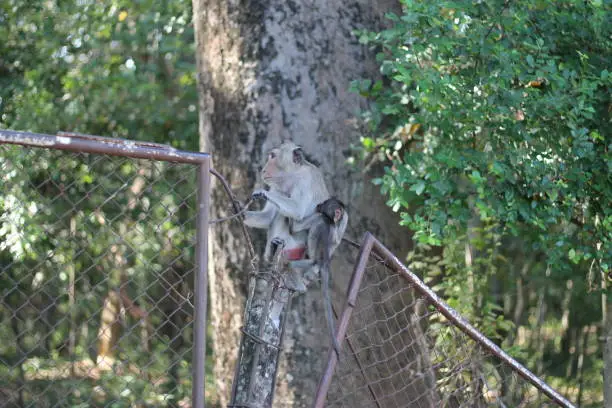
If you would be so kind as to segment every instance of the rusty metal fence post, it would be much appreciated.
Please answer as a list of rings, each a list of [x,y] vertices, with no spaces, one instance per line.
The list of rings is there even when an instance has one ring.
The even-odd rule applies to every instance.
[[[194,355],[194,379],[192,385],[193,408],[205,408],[205,376],[207,309],[208,271],[208,227],[210,200],[210,161],[208,157],[201,162],[198,170],[198,184],[196,244],[195,308]]]
[[[347,298],[345,302],[344,310],[339,320],[336,335],[339,345],[345,337],[351,315],[355,305],[362,276],[365,271],[366,265],[374,243],[374,238],[369,232],[364,237],[354,269],[350,285],[349,286]],[[338,357],[334,350],[330,349],[328,355],[328,363],[319,383],[314,403],[314,407],[323,407],[330,387],[334,371],[338,361]]]

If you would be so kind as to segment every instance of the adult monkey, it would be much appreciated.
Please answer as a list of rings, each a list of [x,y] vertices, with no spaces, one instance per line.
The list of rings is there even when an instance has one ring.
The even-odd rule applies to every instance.
[[[276,246],[283,244],[283,256],[290,261],[302,259],[306,251],[307,231],[292,233],[289,226],[294,221],[300,221],[306,217],[315,213],[317,205],[330,197],[321,170],[307,160],[301,147],[290,141],[286,141],[269,152],[267,160],[262,170],[262,177],[265,184],[269,186],[271,190],[256,189],[251,196],[256,199],[262,198],[267,200],[264,208],[260,211],[246,211],[245,216],[245,222],[249,227],[267,229],[268,233],[264,258],[269,261]],[[305,287],[302,282],[295,288],[299,291],[304,291]]]

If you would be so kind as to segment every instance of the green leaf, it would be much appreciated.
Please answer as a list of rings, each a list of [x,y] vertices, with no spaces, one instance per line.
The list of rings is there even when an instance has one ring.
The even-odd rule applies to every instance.
[[[363,137],[365,138],[362,138],[362,144],[366,150],[370,150],[374,148],[375,146],[375,141],[371,138],[367,137]]]
[[[414,191],[417,195],[421,195],[423,192],[425,188],[425,184],[423,181],[419,181],[419,182],[411,186],[410,191]]]
[[[359,89],[360,87],[361,92],[365,92],[369,90],[372,84],[372,81],[369,79],[365,79],[361,81],[360,84]]]

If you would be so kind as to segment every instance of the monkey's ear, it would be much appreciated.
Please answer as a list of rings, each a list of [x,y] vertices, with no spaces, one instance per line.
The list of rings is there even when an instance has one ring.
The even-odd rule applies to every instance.
[[[301,147],[298,147],[293,150],[293,162],[296,164],[300,165],[304,164],[305,160],[305,155]]]
[[[312,157],[312,156],[305,153],[304,154],[305,160],[311,164],[317,167],[320,167],[320,162]]]

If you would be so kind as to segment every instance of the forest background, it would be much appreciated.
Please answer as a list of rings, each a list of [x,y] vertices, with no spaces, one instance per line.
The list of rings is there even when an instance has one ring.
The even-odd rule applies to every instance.
[[[356,130],[340,145],[347,171],[372,177],[406,233],[412,234],[414,245],[400,248],[399,255],[456,309],[525,365],[581,406],[602,406],[604,365],[612,371],[612,353],[603,353],[612,329],[609,289],[612,260],[612,168],[610,122],[611,13],[609,4],[601,1],[496,1],[414,2],[405,0],[377,27],[360,27],[350,33],[376,68],[371,75],[344,78],[347,89],[366,101],[350,123]],[[53,134],[62,130],[164,143],[185,150],[205,149],[198,133],[198,71],[192,4],[178,1],[97,2],[67,1],[28,2],[5,0],[0,5],[0,127]],[[60,160],[49,153],[2,148],[0,160],[3,194],[0,198],[0,256],[2,301],[0,312],[0,388],[11,388],[19,375],[12,369],[26,351],[52,367],[67,359],[94,357],[100,302],[122,279],[121,265],[109,257],[106,272],[86,267],[97,255],[113,245],[115,235],[102,233],[94,224],[83,234],[90,253],[81,260],[73,289],[81,295],[78,305],[83,313],[61,318],[76,305],[65,295],[68,276],[56,271],[70,271],[81,241],[56,238],[71,235],[71,225],[93,223],[86,211],[57,219],[71,209],[93,180],[107,186],[88,198],[94,203],[123,180],[100,181],[110,168],[102,164],[85,167],[76,156]],[[164,376],[164,367],[173,367],[164,392],[178,402],[189,393],[190,330],[178,330],[182,340],[161,329],[164,347],[146,352],[150,370]],[[126,200],[119,200],[107,216],[129,231],[136,221],[142,235],[157,237],[159,225],[185,241],[194,233],[182,218],[168,220],[164,210],[151,211],[146,220],[138,220]],[[101,377],[106,399],[127,405],[154,398],[161,391],[127,375]],[[54,189],[33,188],[42,177],[60,182],[67,173],[76,175],[66,200],[52,200]],[[187,182],[146,194],[171,206],[189,195]],[[152,264],[139,262],[128,258],[130,278],[149,290],[146,283]],[[158,236],[145,251],[161,253],[153,265],[174,256]],[[43,266],[42,278],[27,273],[49,250],[54,253]],[[55,398],[75,397],[71,382],[54,387]],[[173,315],[152,301],[149,309],[166,317]],[[218,401],[212,376],[206,393],[212,401]],[[122,177],[129,178],[139,170],[121,164]],[[37,299],[33,308],[18,307],[27,298]],[[144,351],[136,348],[121,351],[142,358]],[[79,381],[83,393],[90,393],[90,385]],[[76,326],[80,335],[69,345]],[[217,372],[211,356],[209,373]],[[143,245],[134,235],[132,245]]]

